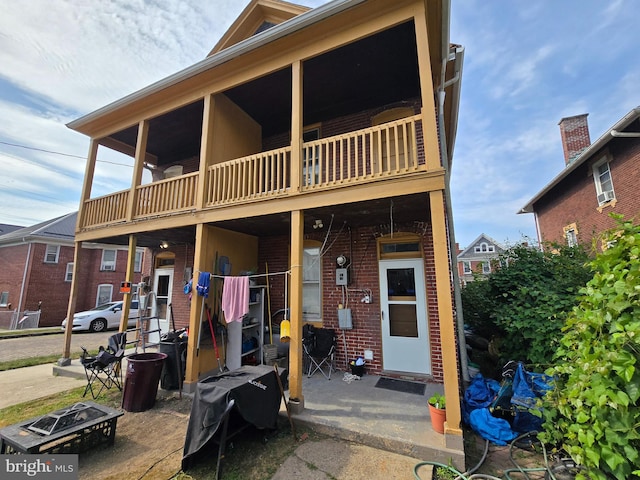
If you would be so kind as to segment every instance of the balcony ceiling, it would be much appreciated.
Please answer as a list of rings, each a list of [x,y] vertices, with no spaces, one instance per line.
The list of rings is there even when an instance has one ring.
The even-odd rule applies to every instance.
[[[305,61],[303,66],[304,82],[304,124],[309,125],[379,106],[383,106],[415,98],[420,95],[419,79],[413,22],[407,22],[377,34]],[[286,68],[229,90],[224,93],[262,126],[263,137],[290,132],[291,112],[291,68]],[[201,137],[203,102],[199,101],[151,120],[148,141],[148,152],[158,157],[158,166],[167,165],[179,160],[199,155]],[[112,138],[132,147],[136,147],[137,125],[114,134]]]
[[[346,208],[342,205],[332,205],[305,211],[304,226],[305,234],[326,232],[333,218],[332,232],[338,232],[343,225],[352,229],[364,226],[373,226],[386,235],[391,231],[389,227],[392,217],[394,226],[413,224],[425,224],[430,221],[429,208],[429,197],[427,193],[380,199],[348,204]],[[278,236],[290,236],[290,213],[279,214],[236,219],[210,224],[218,227],[259,237]],[[195,244],[195,226],[136,233],[137,245],[157,249],[162,242],[167,241],[173,249],[186,244]],[[122,245],[128,245],[128,235],[108,237],[99,240],[103,243]],[[316,220],[322,220],[323,229],[313,229]]]

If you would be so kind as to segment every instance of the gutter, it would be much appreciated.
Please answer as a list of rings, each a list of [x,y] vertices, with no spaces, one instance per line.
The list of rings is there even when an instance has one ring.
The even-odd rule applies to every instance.
[[[450,191],[450,166],[449,153],[453,154],[453,148],[455,136],[455,132],[451,132],[451,152],[448,151],[444,125],[444,114],[445,88],[452,86],[461,80],[462,68],[462,62],[464,55],[464,47],[456,46],[451,48],[443,60],[443,78],[446,71],[446,66],[449,61],[455,61],[454,77],[447,80],[442,79],[437,91],[438,115],[437,121],[440,132],[440,148],[443,165],[445,172],[445,194],[446,214],[448,229],[449,248],[451,259],[451,265],[457,333],[459,344],[460,370],[464,382],[468,384],[470,380],[467,366],[468,361],[464,331],[464,317],[462,308],[461,289],[457,266],[457,256],[451,196]],[[459,106],[459,93],[460,89],[458,84],[458,88],[454,88],[455,95],[452,100]],[[455,108],[456,120],[453,124],[457,125],[457,114],[458,108]]]
[[[523,207],[516,214],[530,213],[534,213],[533,205],[552,189],[563,179],[569,174],[580,166],[599,150],[608,144],[612,137],[640,137],[640,132],[620,132],[632,122],[640,117],[640,107],[636,107],[628,113],[611,128],[605,132],[602,136],[588,147],[572,162],[567,166],[541,190]]]
[[[82,131],[83,127],[101,117],[158,92],[200,74],[252,51],[274,41],[280,39],[360,4],[368,0],[335,0],[295,17],[223,50],[183,70],[150,85],[69,123],[65,125],[72,130]]]

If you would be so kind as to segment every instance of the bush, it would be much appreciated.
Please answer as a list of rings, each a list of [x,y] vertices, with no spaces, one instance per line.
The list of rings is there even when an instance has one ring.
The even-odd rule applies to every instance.
[[[592,275],[586,264],[588,257],[584,249],[577,247],[558,247],[548,248],[543,252],[521,243],[511,247],[499,257],[492,272],[485,281],[479,280],[468,284],[462,291],[462,301],[465,320],[478,334],[502,338],[499,349],[499,361],[519,360],[529,364],[546,364],[556,350],[567,313],[577,303],[576,295]]]
[[[556,358],[556,365],[546,372],[555,377],[556,387],[545,397],[545,431],[540,436],[542,440],[557,446],[586,468],[587,478],[598,479],[616,478],[621,480],[640,475],[640,404],[640,373],[638,369],[640,350],[640,227],[618,217],[619,227],[610,233],[610,239],[616,243],[590,262],[595,274],[581,293],[580,302],[568,316]]]

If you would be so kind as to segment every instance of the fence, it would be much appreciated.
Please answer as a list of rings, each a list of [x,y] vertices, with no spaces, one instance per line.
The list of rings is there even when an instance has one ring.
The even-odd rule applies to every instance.
[[[19,312],[15,310],[13,311],[0,311],[0,329],[18,330],[38,328],[40,319],[41,311],[27,311]]]

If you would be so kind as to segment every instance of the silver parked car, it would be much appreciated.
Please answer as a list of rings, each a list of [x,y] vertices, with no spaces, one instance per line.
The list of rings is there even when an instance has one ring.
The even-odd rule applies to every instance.
[[[123,307],[123,301],[117,301],[115,302],[109,302],[98,306],[91,310],[76,313],[73,318],[72,331],[80,331],[101,332],[110,329],[118,328],[120,323],[121,314]],[[132,300],[129,315],[129,324],[135,324],[138,313],[138,302]],[[67,318],[62,323],[62,328],[66,328]]]

